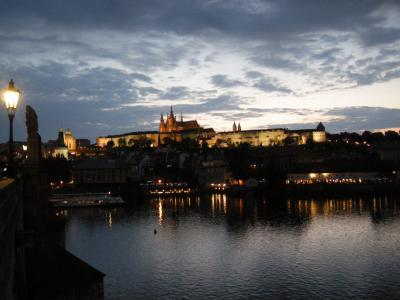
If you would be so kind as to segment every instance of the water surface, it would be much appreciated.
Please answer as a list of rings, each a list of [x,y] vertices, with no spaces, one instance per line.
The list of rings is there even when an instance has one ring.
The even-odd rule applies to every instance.
[[[171,298],[204,299],[247,299],[251,298],[290,299],[328,298],[391,299],[400,298],[400,200],[389,198],[372,198],[293,200],[230,198],[220,194],[202,198],[196,197],[155,199],[145,204],[129,208],[102,209],[98,208],[84,208],[64,210],[67,219],[66,234],[66,248],[107,275],[105,281],[105,299]]]

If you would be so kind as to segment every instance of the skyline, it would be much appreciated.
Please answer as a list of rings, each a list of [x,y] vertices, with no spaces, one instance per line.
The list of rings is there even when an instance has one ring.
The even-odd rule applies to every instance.
[[[183,112],[184,119],[197,119],[202,127],[212,127],[218,131],[230,129],[234,121],[239,121],[244,129],[286,127],[292,129],[317,125],[321,120],[329,132],[371,130],[400,127],[400,3],[392,1],[308,1],[306,5],[297,1],[142,1],[123,1],[94,3],[90,1],[71,1],[58,3],[41,0],[34,3],[27,1],[3,1],[0,5],[0,32],[2,39],[0,46],[0,87],[4,88],[12,77],[24,95],[15,118],[15,140],[25,139],[24,105],[29,104],[37,110],[42,141],[56,138],[58,127],[71,128],[76,137],[94,139],[98,136],[144,130],[156,130],[161,112],[166,113],[172,104],[176,113]],[[5,109],[0,112],[0,143],[8,139],[8,125]]]

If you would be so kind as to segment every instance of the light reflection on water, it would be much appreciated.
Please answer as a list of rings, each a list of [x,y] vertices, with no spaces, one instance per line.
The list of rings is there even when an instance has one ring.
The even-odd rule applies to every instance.
[[[105,283],[106,299],[156,298],[287,298],[296,299],[325,298],[338,299],[351,297],[362,298],[400,298],[400,212],[397,200],[392,198],[302,199],[279,200],[240,198],[231,198],[224,195],[213,195],[209,197],[176,197],[155,199],[144,204],[128,208],[101,209],[97,208],[64,210],[67,219],[66,244],[68,249],[106,274]]]

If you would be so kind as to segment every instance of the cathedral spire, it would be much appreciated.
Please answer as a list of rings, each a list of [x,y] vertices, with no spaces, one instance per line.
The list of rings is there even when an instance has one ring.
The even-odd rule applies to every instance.
[[[183,115],[181,111],[181,121],[180,119],[181,123],[183,123]]]
[[[164,122],[163,113],[161,113],[159,128],[159,132],[163,132],[165,131],[166,123]]]
[[[172,106],[171,104],[170,111],[170,115],[173,116],[173,111]]]
[[[234,121],[233,126],[233,132],[236,132],[237,130],[236,124]]]
[[[238,125],[237,130],[238,131],[240,132],[241,130],[241,126],[239,121]]]

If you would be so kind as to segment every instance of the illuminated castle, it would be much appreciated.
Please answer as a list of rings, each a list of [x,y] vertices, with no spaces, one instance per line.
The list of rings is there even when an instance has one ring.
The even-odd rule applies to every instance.
[[[171,107],[170,114],[167,114],[167,117],[165,121],[162,112],[161,114],[159,128],[159,132],[161,133],[176,132],[192,130],[201,129],[201,128],[196,120],[183,121],[183,116],[181,112],[180,121],[177,121],[172,109],[172,105]]]
[[[197,140],[210,146],[223,147],[233,146],[245,143],[255,146],[301,145],[308,142],[321,143],[327,141],[325,128],[321,122],[316,128],[291,130],[285,128],[259,129],[243,130],[240,122],[234,122],[231,131],[216,132],[211,128],[204,128],[200,126],[196,120],[183,121],[182,112],[178,121],[171,106],[170,112],[165,119],[162,113],[161,114],[158,131],[153,131],[133,132],[122,134],[98,137],[96,140],[97,145],[101,147],[106,147],[111,141],[114,146],[126,145],[131,146],[138,140],[142,139],[146,140],[154,147],[172,140],[178,142],[187,139]]]

